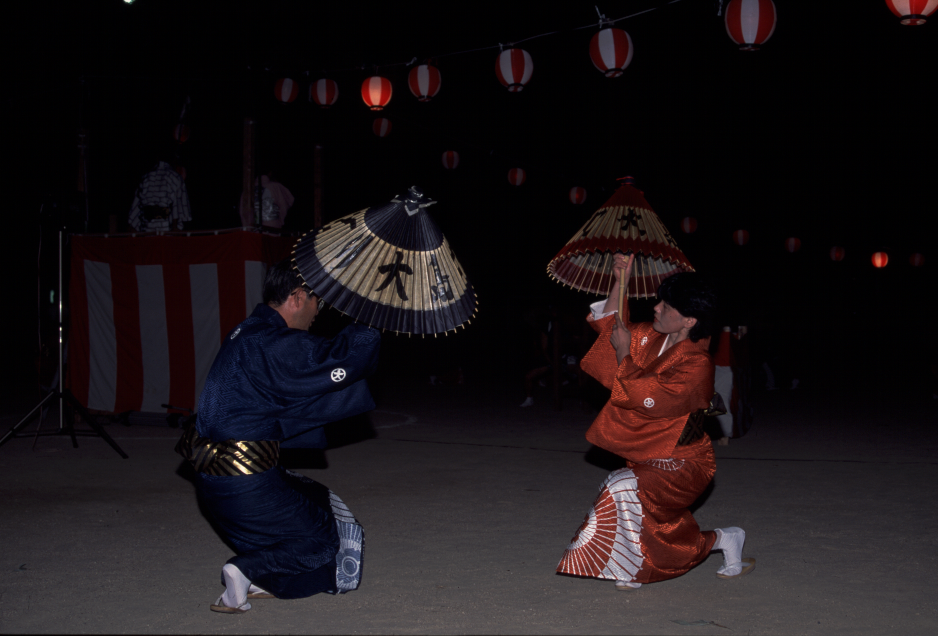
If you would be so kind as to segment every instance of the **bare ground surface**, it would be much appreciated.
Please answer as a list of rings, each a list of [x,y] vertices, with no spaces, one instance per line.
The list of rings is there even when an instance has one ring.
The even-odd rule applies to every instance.
[[[718,469],[714,485],[694,513],[702,529],[738,525],[748,531],[744,555],[758,558],[753,574],[727,582],[714,576],[723,559],[717,553],[685,576],[625,593],[616,591],[611,582],[557,576],[555,568],[608,470],[585,455],[590,448],[583,435],[594,414],[573,399],[558,413],[543,398],[532,408],[520,409],[517,389],[472,381],[463,386],[433,387],[389,379],[369,420],[374,433],[326,451],[327,465],[308,460],[301,472],[325,484],[344,499],[366,530],[363,585],[353,593],[288,601],[255,601],[253,610],[239,617],[214,613],[207,608],[221,592],[220,567],[232,554],[199,512],[193,488],[173,450],[179,431],[166,427],[112,424],[106,428],[131,457],[124,461],[99,438],[80,438],[77,450],[62,436],[13,439],[0,449],[4,476],[0,488],[0,630],[4,633],[71,633],[724,634],[932,633],[938,621],[938,512],[937,403],[923,393],[906,398],[868,393],[829,395],[818,389],[759,395],[756,425],[749,435],[716,448]],[[28,408],[4,409],[0,432],[6,432]],[[54,418],[47,416],[42,429],[54,428]]]

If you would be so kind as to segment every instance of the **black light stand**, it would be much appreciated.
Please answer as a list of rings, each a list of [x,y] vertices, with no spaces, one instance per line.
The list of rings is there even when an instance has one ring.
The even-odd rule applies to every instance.
[[[39,436],[69,434],[74,448],[78,447],[77,436],[97,436],[102,438],[125,460],[128,456],[86,409],[78,401],[70,391],[64,388],[64,368],[63,363],[64,353],[63,304],[63,230],[60,229],[58,234],[58,390],[52,390],[23,418],[8,431],[0,440],[0,447],[13,437],[29,437],[28,434],[18,434],[18,430],[24,426],[36,412],[40,411],[40,421],[34,436],[34,446]],[[59,404],[59,425],[56,431],[39,431],[42,422],[41,411],[46,403],[57,397]],[[76,430],[74,424],[75,414],[91,427],[92,431]],[[65,417],[66,405],[73,411],[68,418]]]

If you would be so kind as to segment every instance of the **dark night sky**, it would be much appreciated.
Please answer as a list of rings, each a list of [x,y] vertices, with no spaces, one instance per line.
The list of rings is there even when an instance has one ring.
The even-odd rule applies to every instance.
[[[611,20],[655,6],[657,10],[615,24],[631,33],[636,53],[623,78],[606,79],[589,62],[588,43],[596,29],[568,30],[597,22],[594,2],[506,9],[504,4],[450,4],[249,2],[195,3],[175,0],[102,1],[40,6],[33,19],[7,25],[8,59],[18,60],[3,104],[7,122],[14,122],[12,171],[26,169],[16,193],[19,214],[10,236],[34,236],[39,204],[71,192],[76,166],[74,139],[79,120],[91,131],[91,230],[104,231],[110,212],[125,218],[139,177],[165,149],[185,97],[189,95],[191,139],[180,148],[197,228],[237,225],[234,207],[240,188],[241,119],[249,112],[259,119],[259,162],[273,162],[298,198],[290,226],[307,230],[312,220],[312,145],[323,144],[326,220],[378,203],[416,183],[440,202],[432,213],[465,265],[493,319],[511,298],[557,292],[544,274],[547,261],[615,188],[615,179],[630,173],[696,267],[722,278],[735,322],[776,314],[780,320],[862,332],[906,291],[934,288],[934,124],[930,115],[938,38],[938,18],[922,27],[902,27],[881,1],[851,3],[778,1],[777,31],[760,52],[742,53],[730,42],[713,0],[607,2],[599,7]],[[407,66],[378,68],[394,84],[395,96],[385,112],[395,129],[383,140],[371,133],[372,114],[357,95],[361,82],[377,66],[433,57],[442,74],[442,91],[430,104],[418,103],[405,86]],[[495,49],[449,57],[446,53],[511,42],[549,31],[563,32],[520,44],[534,57],[534,75],[523,92],[511,95],[495,80]],[[340,86],[340,101],[327,112],[301,98],[286,106],[274,101],[273,84],[278,76],[317,79],[325,69]],[[448,148],[460,151],[462,163],[456,171],[443,170],[439,155]],[[513,165],[527,169],[528,182],[519,189],[508,184],[505,173]],[[892,259],[886,272],[873,271],[869,254],[885,248]],[[588,189],[587,204],[573,207],[565,197],[574,184]],[[35,258],[35,249],[17,240],[13,263]],[[730,232],[744,227],[753,237],[745,248],[732,245]],[[688,214],[698,219],[699,230],[688,237],[677,226]],[[830,263],[827,251],[836,243],[848,250],[844,263]],[[782,244],[789,235],[802,238],[802,252],[788,255]],[[914,271],[906,260],[912,251],[924,252],[927,266]]]

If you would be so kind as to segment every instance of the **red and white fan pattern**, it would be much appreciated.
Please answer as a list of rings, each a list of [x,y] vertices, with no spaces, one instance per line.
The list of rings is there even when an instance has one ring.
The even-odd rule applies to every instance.
[[[632,469],[624,468],[612,472],[601,485],[599,494],[583,523],[566,550],[556,570],[565,574],[623,581],[632,581],[636,573],[641,569],[644,559],[641,548],[640,537],[642,526],[642,506],[638,496],[638,481]]]

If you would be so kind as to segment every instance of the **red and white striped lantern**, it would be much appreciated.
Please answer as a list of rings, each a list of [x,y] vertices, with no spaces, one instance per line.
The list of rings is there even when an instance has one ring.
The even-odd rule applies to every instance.
[[[794,253],[800,250],[801,244],[801,240],[795,237],[791,237],[785,240],[785,249],[791,253]]]
[[[576,205],[579,205],[585,202],[587,194],[585,188],[579,187],[572,187],[569,192],[569,198],[570,202]]]
[[[605,28],[596,33],[591,40],[589,50],[591,59],[595,67],[609,78],[619,77],[632,61],[633,53],[632,41],[628,33],[621,29],[615,28]]]
[[[884,268],[888,263],[888,257],[887,253],[883,252],[876,252],[871,256],[871,261],[874,267],[878,269]]]
[[[830,257],[832,261],[838,262],[843,260],[845,256],[845,248],[838,246],[833,246],[830,251]]]
[[[454,151],[445,151],[442,155],[442,163],[445,169],[455,169],[459,164],[460,158],[458,152]]]
[[[289,103],[294,101],[298,95],[299,88],[297,83],[293,80],[289,78],[281,78],[276,81],[274,89],[275,98],[284,103]]]
[[[189,133],[189,126],[180,123],[175,126],[173,134],[175,140],[180,144],[184,143],[188,139]]]
[[[508,88],[509,92],[520,92],[529,81],[533,70],[533,62],[529,53],[522,49],[513,48],[500,52],[496,61],[496,74],[499,81]]]
[[[310,85],[309,90],[309,100],[323,108],[327,108],[334,104],[337,100],[339,93],[337,83],[333,80],[324,78],[318,80]]]
[[[938,0],[886,0],[886,4],[891,11],[897,16],[901,18],[901,25],[921,25],[925,23],[927,18],[938,9]]]
[[[391,130],[391,122],[386,118],[376,118],[373,123],[373,131],[376,136],[383,138],[390,134]]]
[[[749,241],[749,231],[742,229],[734,232],[733,235],[733,239],[734,243],[740,246],[746,245]]]
[[[773,0],[731,0],[726,8],[725,21],[728,36],[744,51],[755,51],[771,37],[774,32],[776,24],[776,9]]]
[[[519,186],[523,184],[526,179],[526,174],[524,169],[518,168],[513,168],[508,171],[508,180],[512,185]]]
[[[695,218],[689,216],[682,219],[680,227],[684,233],[689,234],[694,232],[697,228],[697,222]]]
[[[363,81],[361,91],[362,99],[371,110],[380,111],[388,104],[392,96],[392,86],[390,81],[386,78],[378,76],[373,76]]]
[[[914,267],[922,267],[924,264],[924,256],[920,253],[912,253],[909,258],[910,265]]]
[[[408,86],[413,95],[421,102],[427,102],[439,92],[441,84],[441,76],[439,71],[435,66],[425,64],[416,67],[411,70],[408,77]]]

